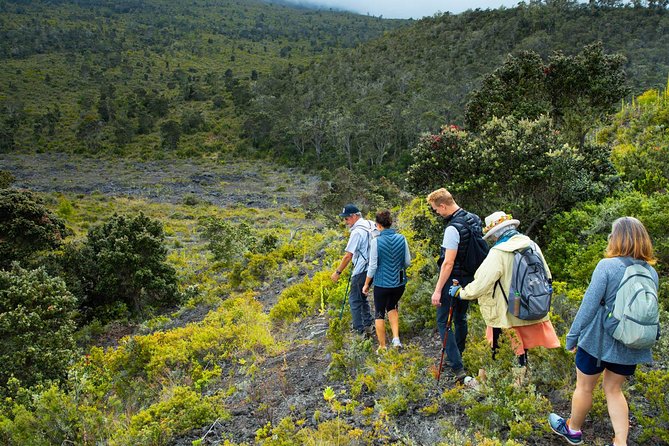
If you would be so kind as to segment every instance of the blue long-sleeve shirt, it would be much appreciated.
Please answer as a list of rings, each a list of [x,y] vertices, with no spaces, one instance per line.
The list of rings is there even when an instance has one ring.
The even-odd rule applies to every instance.
[[[601,259],[596,267],[577,313],[566,338],[566,350],[572,350],[577,345],[591,355],[607,362],[629,365],[652,362],[651,349],[630,349],[604,331],[603,324],[603,318],[606,312],[601,303],[603,297],[608,306],[615,301],[615,296],[626,267],[619,257]],[[658,274],[651,266],[646,264],[656,285],[658,285]]]

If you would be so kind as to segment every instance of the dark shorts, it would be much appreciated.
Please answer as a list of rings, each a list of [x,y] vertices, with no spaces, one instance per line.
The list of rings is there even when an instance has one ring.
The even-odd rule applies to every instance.
[[[601,361],[599,368],[597,365],[597,358],[591,355],[579,347],[577,351],[575,360],[577,369],[587,375],[595,375],[601,373],[606,369],[621,376],[631,376],[635,373],[636,365],[625,365]]]
[[[387,312],[389,311],[398,309],[398,303],[405,290],[405,286],[403,285],[399,287],[389,288],[375,286],[373,296],[374,296],[375,314],[375,319],[384,319]]]

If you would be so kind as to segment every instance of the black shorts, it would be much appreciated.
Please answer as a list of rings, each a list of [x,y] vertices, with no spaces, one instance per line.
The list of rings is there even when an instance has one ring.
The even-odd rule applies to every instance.
[[[405,285],[393,288],[388,288],[376,286],[374,287],[374,291],[375,319],[384,319],[387,312],[398,309],[398,303],[405,290]]]
[[[604,361],[601,361],[599,367],[597,367],[597,358],[591,355],[587,352],[579,347],[578,347],[575,360],[576,366],[581,372],[587,375],[595,375],[601,373],[605,368],[616,374],[624,376],[630,376],[635,373],[636,365],[627,365],[612,363]]]

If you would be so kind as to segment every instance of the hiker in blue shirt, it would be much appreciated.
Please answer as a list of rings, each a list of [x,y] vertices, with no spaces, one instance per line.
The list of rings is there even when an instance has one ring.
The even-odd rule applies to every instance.
[[[350,280],[349,302],[352,318],[353,328],[360,334],[372,336],[374,332],[373,323],[369,304],[366,297],[362,292],[369,260],[369,244],[371,237],[371,231],[375,229],[373,223],[363,218],[359,209],[354,204],[347,204],[339,215],[350,229],[350,233],[344,256],[336,270],[331,276],[332,281],[337,282],[349,263],[353,263]]]
[[[406,268],[410,265],[411,259],[409,248],[405,237],[391,228],[392,222],[390,211],[386,210],[377,213],[375,219],[377,228],[380,232],[379,236],[371,239],[369,266],[362,292],[367,295],[373,278],[374,284],[375,325],[380,350],[386,349],[385,322],[385,315],[387,312],[393,337],[390,344],[394,347],[401,347],[399,336],[399,326],[398,303],[405,290],[405,285],[407,281]]]
[[[553,431],[564,438],[571,444],[583,444],[581,428],[592,405],[593,392],[600,376],[604,374],[602,385],[606,398],[608,411],[615,434],[612,446],[626,446],[629,428],[629,409],[621,387],[628,377],[634,374],[637,364],[653,362],[650,348],[635,349],[625,346],[605,330],[604,319],[610,302],[615,302],[617,292],[628,263],[639,263],[647,269],[657,289],[659,276],[652,266],[655,262],[651,240],[643,224],[634,217],[623,217],[616,220],[613,224],[604,258],[597,265],[566,339],[566,349],[576,353],[577,381],[571,404],[571,417],[566,420],[553,412],[549,416],[549,424]]]

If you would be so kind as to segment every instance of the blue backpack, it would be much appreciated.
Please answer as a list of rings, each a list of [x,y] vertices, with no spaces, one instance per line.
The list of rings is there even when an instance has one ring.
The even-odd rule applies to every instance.
[[[507,303],[509,313],[522,320],[539,320],[546,316],[550,309],[552,297],[552,286],[547,274],[542,257],[537,250],[536,246],[533,242],[528,248],[514,251],[514,259],[511,284],[508,296],[506,295],[499,278],[494,287],[499,286]]]

